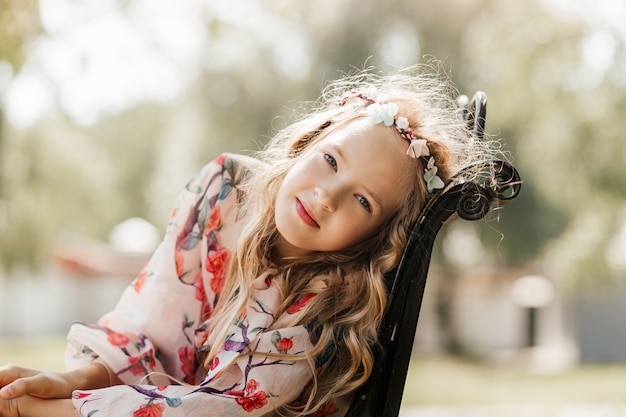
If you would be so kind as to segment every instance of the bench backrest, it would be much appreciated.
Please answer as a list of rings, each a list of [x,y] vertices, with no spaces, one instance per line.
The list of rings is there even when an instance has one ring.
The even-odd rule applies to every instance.
[[[496,160],[487,162],[478,167],[469,167],[456,174],[429,202],[411,231],[409,239],[398,267],[386,276],[390,290],[388,305],[379,334],[381,349],[376,352],[375,367],[367,382],[358,390],[346,417],[394,417],[398,416],[428,272],[433,246],[438,233],[444,223],[454,214],[466,220],[477,220],[482,218],[496,205],[501,205],[518,196],[521,185],[519,175],[513,166],[504,161]],[[470,102],[459,100],[461,116],[465,119],[476,140],[482,140],[486,113],[486,95],[478,91]],[[473,173],[478,168],[483,175],[468,181],[463,176],[470,168]]]

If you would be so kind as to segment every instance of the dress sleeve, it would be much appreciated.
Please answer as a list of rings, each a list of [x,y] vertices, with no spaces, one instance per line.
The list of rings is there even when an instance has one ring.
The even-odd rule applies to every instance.
[[[231,324],[227,336],[221,343],[221,350],[200,385],[119,385],[103,389],[87,391],[75,391],[73,397],[74,405],[81,415],[151,417],[171,417],[176,416],[199,417],[220,417],[261,416],[286,404],[296,407],[302,406],[300,398],[307,389],[313,377],[324,369],[332,356],[332,348],[309,360],[292,360],[290,356],[280,356],[285,353],[303,359],[316,342],[316,326],[312,324],[289,326],[295,316],[312,297],[305,297],[287,310],[284,315],[275,320],[274,313],[281,299],[279,290],[273,281],[273,271],[269,270],[252,282],[251,295],[241,316]],[[316,416],[341,416],[345,410],[340,410],[331,402],[321,408]]]
[[[207,166],[189,182],[181,194],[172,215],[163,241],[147,265],[122,296],[114,310],[104,316],[95,324],[75,323],[70,330],[66,361],[69,368],[75,368],[96,360],[108,367],[117,385],[96,390],[74,391],[72,400],[77,412],[82,416],[185,417],[216,417],[259,416],[287,404],[297,407],[313,376],[323,370],[333,353],[328,351],[316,358],[307,358],[307,354],[317,342],[315,324],[300,324],[297,314],[312,297],[303,297],[278,318],[275,313],[283,302],[277,281],[283,278],[270,268],[251,283],[250,296],[242,313],[230,326],[224,340],[214,340],[218,336],[206,334],[205,328],[221,290],[225,269],[238,235],[237,210],[240,193],[239,184],[253,162],[224,155]],[[208,371],[197,363],[196,352],[208,344],[220,344],[221,348]],[[318,416],[339,416],[331,403]],[[286,360],[284,353],[306,360]]]
[[[158,385],[170,382],[162,374],[166,374],[186,383],[194,384],[198,375],[195,364],[194,329],[210,316],[221,289],[224,269],[237,233],[236,217],[239,191],[237,187],[247,171],[235,156],[223,155],[207,165],[191,179],[180,194],[169,221],[164,238],[145,267],[123,294],[114,310],[104,315],[96,324],[76,323],[71,326],[68,336],[69,343],[66,352],[66,364],[69,369],[80,367],[92,361],[97,361],[107,366],[114,381],[130,384],[141,382]]]

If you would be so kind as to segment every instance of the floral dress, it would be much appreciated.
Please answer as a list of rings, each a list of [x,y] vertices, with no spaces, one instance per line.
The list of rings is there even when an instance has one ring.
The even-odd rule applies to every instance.
[[[311,381],[311,369],[308,361],[286,361],[262,353],[305,354],[316,342],[315,335],[306,324],[294,326],[280,324],[289,322],[311,298],[305,296],[276,318],[273,313],[282,302],[276,283],[282,277],[271,267],[251,283],[250,298],[244,311],[231,327],[225,340],[215,341],[206,329],[223,285],[225,269],[242,225],[237,220],[238,204],[242,191],[237,185],[260,162],[248,157],[226,153],[203,168],[185,187],[171,216],[164,239],[145,267],[123,294],[114,310],[102,317],[96,324],[76,323],[69,330],[66,363],[71,370],[94,361],[106,364],[113,379],[123,384],[95,390],[81,390],[73,392],[73,403],[80,416],[168,417],[261,416],[285,404],[294,404]],[[215,343],[223,344],[207,373],[198,362],[196,352]],[[345,407],[327,403],[316,416],[342,416],[345,412]],[[329,363],[329,354],[315,359],[316,374]],[[167,374],[184,384],[172,383]]]

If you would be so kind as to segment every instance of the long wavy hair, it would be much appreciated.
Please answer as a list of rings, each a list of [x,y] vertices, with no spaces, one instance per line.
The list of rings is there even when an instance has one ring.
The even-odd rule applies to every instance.
[[[276,195],[284,177],[295,164],[330,133],[355,120],[367,117],[365,100],[357,98],[344,100],[345,93],[374,85],[378,90],[378,100],[399,104],[399,115],[406,117],[415,135],[425,139],[438,168],[438,175],[445,181],[460,168],[483,158],[489,151],[471,136],[458,112],[456,102],[452,97],[456,93],[447,79],[440,71],[416,66],[388,75],[380,75],[370,70],[346,76],[328,86],[316,102],[305,104],[305,109],[292,124],[276,133],[265,148],[256,156],[266,164],[245,183],[246,197],[240,210],[247,220],[227,272],[224,288],[212,319],[210,331],[216,334],[215,340],[223,340],[230,324],[240,313],[248,300],[250,283],[266,270],[278,236],[274,218]],[[291,325],[315,323],[319,337],[312,350],[305,356],[275,355],[290,360],[306,360],[310,362],[312,383],[307,396],[299,407],[284,407],[276,414],[305,415],[313,413],[329,400],[351,393],[368,379],[373,367],[373,350],[377,342],[377,334],[387,302],[387,290],[383,275],[397,266],[407,241],[408,228],[415,222],[429,197],[423,177],[424,160],[417,158],[411,171],[403,173],[413,178],[402,202],[375,233],[353,246],[334,252],[315,252],[301,258],[284,260],[281,266],[283,280],[278,280],[283,301],[275,317],[280,317],[289,306],[307,294],[317,294]],[[333,362],[319,376],[315,375],[314,358],[330,347],[334,352]],[[205,359],[204,364],[207,369],[220,349],[216,342]],[[389,134],[403,140],[394,127],[389,127]]]

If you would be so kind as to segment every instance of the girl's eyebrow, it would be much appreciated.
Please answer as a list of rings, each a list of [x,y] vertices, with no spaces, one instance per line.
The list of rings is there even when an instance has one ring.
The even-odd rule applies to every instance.
[[[332,149],[339,157],[342,163],[349,168],[350,164],[344,153],[339,145],[335,143],[331,143],[329,144]],[[376,193],[364,184],[362,184],[363,189],[371,196],[374,201],[381,211],[384,211],[384,207],[381,198]]]

